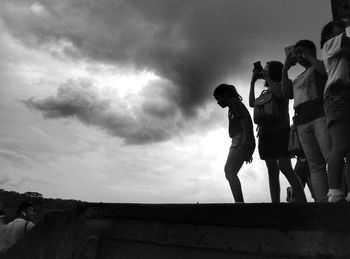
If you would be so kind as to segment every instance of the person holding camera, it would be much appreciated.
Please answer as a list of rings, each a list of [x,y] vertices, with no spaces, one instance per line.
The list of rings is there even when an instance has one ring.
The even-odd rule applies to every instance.
[[[294,108],[295,112],[294,121],[299,136],[300,142],[309,166],[311,183],[316,202],[327,202],[328,182],[326,168],[326,160],[330,151],[331,145],[330,136],[327,127],[326,118],[324,112],[324,107],[323,94],[325,83],[327,79],[327,75],[322,61],[317,59],[316,54],[316,46],[311,40],[300,40],[294,46],[293,51],[285,54],[287,55],[282,73],[282,93],[285,98],[294,99]],[[289,77],[288,72],[292,66],[298,64],[303,67],[304,71],[300,74],[292,81]]]
[[[258,79],[264,79],[266,89],[262,94],[267,91],[271,93],[277,105],[278,111],[278,116],[273,120],[265,122],[254,122],[258,124],[258,147],[260,158],[265,161],[268,171],[270,192],[272,203],[280,203],[280,191],[279,172],[281,171],[285,176],[292,187],[294,195],[293,202],[306,202],[306,198],[302,187],[298,179],[293,170],[289,156],[288,148],[289,134],[290,128],[289,113],[288,109],[289,105],[289,100],[283,97],[281,90],[281,77],[283,65],[280,61],[271,61],[266,64],[264,69],[260,66],[255,65],[252,76],[249,97],[249,105],[253,108],[257,106],[255,95],[255,84]]]

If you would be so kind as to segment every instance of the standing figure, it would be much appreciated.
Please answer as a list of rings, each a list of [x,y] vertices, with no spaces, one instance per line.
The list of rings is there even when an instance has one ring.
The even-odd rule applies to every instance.
[[[271,92],[276,101],[279,112],[278,118],[267,123],[262,123],[258,125],[258,146],[260,158],[265,161],[268,171],[270,192],[272,203],[280,203],[280,191],[279,172],[281,171],[285,176],[292,187],[294,196],[293,198],[293,202],[306,202],[306,198],[302,187],[298,179],[293,170],[290,159],[288,149],[290,127],[289,110],[288,112],[289,100],[283,97],[281,91],[281,77],[283,65],[281,62],[275,61],[269,61],[263,69],[254,68],[250,87],[249,102],[250,107],[255,107],[255,84],[258,79],[264,79],[267,90]]]
[[[344,193],[341,189],[341,185],[344,162],[344,158],[346,158],[347,169],[345,173],[350,174],[349,170],[350,156],[350,64],[350,39],[346,32],[347,24],[343,21],[332,21],[323,28],[321,36],[321,47],[323,50],[323,59],[328,76],[324,92],[325,96],[325,112],[329,131],[331,136],[332,146],[329,157],[328,165],[329,181],[329,185],[328,202],[336,202],[344,200]],[[350,201],[350,193],[345,199]],[[350,175],[347,175],[348,180]]]
[[[252,157],[255,147],[255,141],[252,121],[249,112],[242,102],[242,97],[237,93],[236,89],[233,85],[221,84],[214,91],[214,96],[219,106],[223,108],[228,107],[229,109],[228,113],[229,125],[229,135],[232,139],[232,141],[224,170],[232,192],[235,202],[244,202],[241,185],[240,181],[238,177],[238,173],[244,162],[250,163],[252,161]]]
[[[330,136],[328,131],[324,109],[323,93],[327,77],[326,71],[322,61],[317,59],[316,54],[316,46],[311,40],[300,40],[294,46],[294,50],[286,58],[282,74],[282,93],[285,98],[294,99],[294,111],[295,109],[294,124],[296,125],[301,145],[310,169],[310,176],[312,187],[315,197],[315,202],[327,202],[328,183],[326,165],[326,161],[330,152],[331,144]],[[298,64],[304,68],[304,71],[296,77],[293,81],[289,79],[288,72],[290,68]]]

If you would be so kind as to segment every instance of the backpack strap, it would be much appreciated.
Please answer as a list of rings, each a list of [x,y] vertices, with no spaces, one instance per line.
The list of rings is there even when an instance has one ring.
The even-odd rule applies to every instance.
[[[24,234],[27,233],[27,226],[29,222],[30,221],[26,221],[25,225],[24,226]]]

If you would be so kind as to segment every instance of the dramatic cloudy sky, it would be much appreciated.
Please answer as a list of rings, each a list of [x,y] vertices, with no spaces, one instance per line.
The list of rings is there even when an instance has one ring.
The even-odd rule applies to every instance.
[[[227,132],[227,111],[216,105],[211,93],[217,84],[224,82],[236,85],[246,105],[252,64],[256,61],[284,60],[284,47],[304,38],[314,40],[318,46],[321,27],[332,18],[329,0],[87,0],[0,0],[0,188],[21,192],[37,191],[45,196],[107,202],[153,202],[157,203],[232,202],[232,197],[223,170],[230,142]],[[243,166],[240,175],[246,202],[269,202],[267,171],[255,150],[253,164]],[[287,185],[285,179],[281,176],[283,200]],[[294,74],[301,70],[295,67]]]

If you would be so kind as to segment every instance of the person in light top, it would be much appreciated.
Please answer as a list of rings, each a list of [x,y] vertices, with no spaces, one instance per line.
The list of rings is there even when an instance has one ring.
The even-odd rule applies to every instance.
[[[31,220],[33,220],[34,214],[34,209],[32,204],[27,202],[23,202],[18,208],[17,213],[17,217],[12,221],[6,225],[5,240],[5,251],[6,251],[11,247],[19,240],[24,237],[25,234],[32,229],[35,225]]]
[[[293,121],[296,126],[301,145],[308,163],[310,174],[310,178],[315,197],[315,202],[327,202],[328,183],[326,166],[331,146],[331,139],[328,131],[326,118],[324,110],[324,101],[323,94],[325,85],[327,78],[327,74],[323,62],[317,58],[316,46],[312,41],[303,39],[295,43],[294,50],[286,58],[283,70],[281,83],[283,96],[290,99],[294,99],[294,108],[295,114]],[[298,64],[305,70],[292,80],[290,79],[289,74],[290,69]]]
[[[321,47],[323,51],[323,60],[328,75],[328,79],[325,86],[324,96],[325,100],[325,112],[328,126],[332,141],[332,145],[328,162],[329,186],[328,199],[329,202],[336,202],[344,200],[344,194],[341,188],[341,182],[343,170],[343,164],[345,156],[347,163],[347,173],[350,177],[349,167],[350,159],[350,65],[350,39],[346,32],[347,25],[343,20],[329,22],[324,27],[321,34]],[[346,198],[350,202],[350,193]]]

